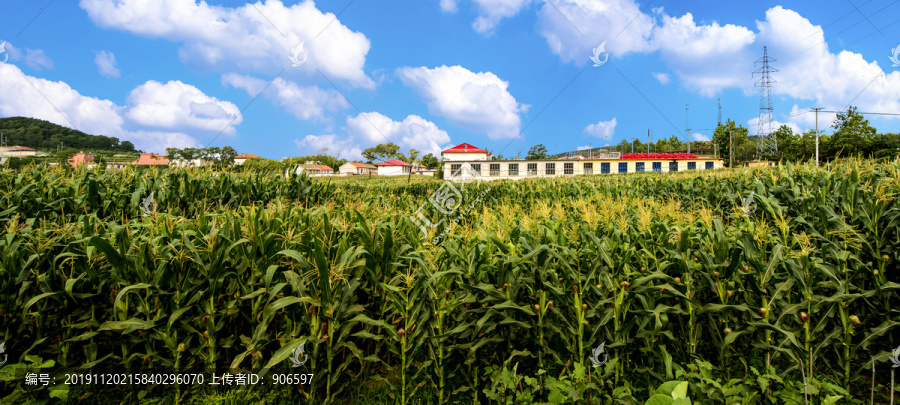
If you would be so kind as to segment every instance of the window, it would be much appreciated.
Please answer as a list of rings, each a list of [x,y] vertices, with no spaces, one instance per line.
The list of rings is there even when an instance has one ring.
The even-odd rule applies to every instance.
[[[627,173],[627,162],[620,162],[618,165],[618,172],[621,173]]]
[[[645,163],[643,162],[636,162],[635,165],[635,171],[638,172],[644,172],[645,170]]]
[[[527,174],[528,176],[532,176],[537,175],[537,163],[528,163],[527,170]]]
[[[508,168],[509,174],[509,176],[518,176],[518,164],[509,164]]]
[[[584,163],[584,174],[593,174],[592,171],[592,163]]]
[[[706,162],[705,165],[705,169],[714,169],[714,162]]]
[[[602,162],[604,163],[601,163],[601,174],[609,174],[610,172],[610,163],[606,162]]]
[[[411,171],[411,167],[409,166],[403,166],[403,170],[402,168],[403,173],[410,173]]]
[[[455,177],[460,175],[461,168],[461,164],[451,164],[451,175]]]
[[[545,174],[548,175],[555,175],[555,163],[546,163],[545,166]]]
[[[490,176],[499,176],[500,172],[500,164],[490,164]]]
[[[669,171],[672,172],[677,172],[678,170],[678,162],[676,161],[674,161],[669,163]]]
[[[471,164],[472,170],[474,174],[476,174],[480,175],[481,173],[481,164]]]
[[[574,174],[574,163],[564,163],[564,174],[565,174],[569,175]]]
[[[652,166],[654,172],[661,172],[661,162],[653,162]]]
[[[688,170],[696,170],[696,162],[688,162]]]

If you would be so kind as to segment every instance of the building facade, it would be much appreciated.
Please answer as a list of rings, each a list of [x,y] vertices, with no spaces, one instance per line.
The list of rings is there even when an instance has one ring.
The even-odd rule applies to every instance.
[[[343,174],[356,175],[366,175],[377,174],[377,170],[376,166],[370,164],[354,162],[347,162],[339,167],[339,173]]]
[[[442,169],[445,174],[445,179],[460,180],[479,178],[483,180],[506,179],[517,179],[541,177],[560,177],[580,175],[615,174],[646,172],[669,172],[719,169],[723,167],[723,162],[718,159],[697,159],[601,159],[569,160],[565,159],[553,160],[509,160],[487,161],[442,161]]]
[[[482,161],[489,160],[491,155],[487,150],[481,149],[467,143],[463,143],[454,147],[441,152],[441,156],[443,160],[464,161]]]
[[[378,175],[383,176],[389,176],[410,175],[412,170],[412,166],[408,163],[394,159],[384,162],[377,165]]]

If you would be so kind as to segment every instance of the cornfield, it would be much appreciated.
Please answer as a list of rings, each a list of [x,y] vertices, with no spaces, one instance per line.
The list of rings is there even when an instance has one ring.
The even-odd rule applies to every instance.
[[[109,395],[126,404],[175,391],[180,400],[199,389],[196,385],[51,389],[26,386],[19,370],[41,368],[54,376],[77,372],[293,373],[289,358],[302,343],[308,360],[301,369],[315,375],[310,383],[281,388],[297,403],[367,403],[359,388],[384,392],[396,404],[493,403],[665,404],[886,403],[893,397],[892,349],[898,346],[900,231],[900,160],[884,163],[845,161],[822,166],[788,165],[775,168],[576,177],[468,184],[461,190],[464,203],[486,195],[455,224],[423,234],[412,216],[442,184],[438,179],[358,179],[333,181],[273,173],[214,172],[208,169],[101,172],[31,168],[0,171],[0,336],[9,359],[0,373],[4,403],[22,403],[54,397],[72,401]],[[159,208],[148,216],[141,211],[141,202],[152,192]],[[426,204],[425,215],[435,222],[446,217]],[[743,208],[749,196],[757,208],[748,216]],[[447,231],[440,245],[430,243],[438,231]]]

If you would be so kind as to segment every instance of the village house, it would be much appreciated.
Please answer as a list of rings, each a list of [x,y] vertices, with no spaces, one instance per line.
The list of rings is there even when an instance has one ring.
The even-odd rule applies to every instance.
[[[412,169],[412,165],[408,163],[396,159],[392,159],[377,165],[378,175],[383,176],[392,176],[407,175],[411,174]]]
[[[351,162],[347,162],[339,167],[339,174],[360,175],[366,175],[377,174],[377,167],[373,165],[365,163]]]

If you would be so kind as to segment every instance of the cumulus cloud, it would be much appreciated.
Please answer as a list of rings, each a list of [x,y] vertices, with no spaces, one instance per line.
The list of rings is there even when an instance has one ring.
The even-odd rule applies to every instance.
[[[747,72],[762,55],[763,46],[767,46],[769,56],[778,60],[772,66],[780,71],[773,75],[777,83],[772,94],[812,101],[825,108],[843,110],[851,103],[864,111],[900,111],[900,71],[885,72],[876,61],[868,61],[861,54],[845,50],[832,54],[826,41],[823,27],[815,25],[795,11],[778,6],[768,9],[763,20],[750,27],[718,22],[698,23],[690,12],[680,16],[667,15],[661,7],[644,13],[634,0],[591,1],[587,0],[556,0],[556,8],[546,2],[538,12],[538,30],[545,38],[551,50],[564,62],[587,63],[594,47],[606,40],[606,51],[615,57],[630,53],[658,52],[660,58],[685,87],[705,96],[712,96],[730,88],[740,89],[748,96],[756,92],[753,86],[758,77],[748,78]],[[655,72],[654,77],[665,85],[673,78]]]
[[[116,65],[115,55],[113,53],[106,51],[95,52],[95,63],[97,66],[99,73],[103,76],[111,78],[117,78],[122,75]]]
[[[611,120],[607,121],[601,121],[595,124],[589,124],[583,131],[584,134],[589,136],[606,139],[608,140],[612,138],[617,124],[616,117]]]
[[[695,133],[692,134],[692,141],[702,141],[707,142],[711,140],[710,136],[695,132]]]
[[[659,50],[661,57],[687,87],[694,89],[706,96],[711,96],[728,87],[745,87],[750,81],[746,79],[746,72],[756,58],[755,53],[747,47],[755,41],[756,35],[747,28],[730,24],[722,26],[715,22],[709,25],[696,25],[691,14],[688,13],[678,18],[666,15],[662,16],[662,24],[654,29],[652,41],[653,47]]]
[[[363,70],[370,43],[363,33],[354,32],[337,20],[335,15],[319,11],[312,0],[307,0],[289,7],[277,0],[267,0],[232,8],[187,0],[131,1],[111,0],[81,0],[80,5],[95,24],[101,27],[126,31],[145,37],[162,38],[183,44],[179,52],[180,59],[187,65],[200,70],[233,71],[272,74],[290,66],[289,56],[293,48],[303,41],[309,60],[302,66],[288,70],[313,74],[318,69],[328,77],[343,80],[357,87],[374,88],[374,83]]]
[[[18,67],[10,64],[0,64],[0,94],[16,94],[16,97],[0,97],[0,116],[22,116],[40,119],[88,133],[116,137],[123,141],[131,141],[139,149],[156,152],[164,152],[166,147],[195,147],[201,144],[196,139],[180,131],[161,131],[150,129],[141,129],[124,114],[126,107],[119,106],[111,101],[83,95],[62,81],[53,81],[25,75]],[[148,126],[157,127],[151,122]]]
[[[235,104],[208,96],[194,86],[178,81],[170,81],[165,84],[151,80],[135,88],[127,97],[128,108],[125,114],[131,120],[141,125],[172,129],[179,128],[193,128],[211,131],[219,131],[227,127],[225,133],[235,134],[234,126],[242,123],[242,117],[239,109]]]
[[[671,78],[669,74],[665,73],[652,73],[653,77],[657,79],[661,84],[668,84],[671,80]]]
[[[319,135],[309,135],[294,142],[298,147],[309,153],[326,148],[330,151],[340,151],[342,157],[350,159],[362,159],[361,153],[363,149],[383,143],[392,142],[400,146],[400,151],[404,153],[413,148],[419,150],[422,155],[431,153],[438,157],[441,150],[445,149],[450,142],[450,138],[446,131],[442,130],[435,124],[417,115],[409,115],[402,121],[394,121],[390,118],[377,112],[370,112],[348,117],[344,128],[345,136],[341,137],[333,134]]]
[[[554,0],[553,5],[546,1],[538,12],[538,32],[544,36],[551,51],[559,56],[562,61],[583,64],[589,61],[593,49],[605,41],[605,50],[613,56],[620,57],[631,52],[647,52],[653,49],[650,43],[650,37],[656,21],[648,14],[642,13],[637,3],[632,0],[613,0],[605,1],[583,0]]]
[[[398,75],[405,84],[417,90],[427,105],[431,113],[442,116],[455,124],[474,132],[485,133],[491,139],[506,139],[518,137],[520,131],[521,121],[519,113],[525,113],[530,106],[518,103],[508,91],[508,82],[502,80],[491,72],[474,73],[460,66],[441,66],[433,69],[405,67],[398,69]]]
[[[529,4],[532,0],[472,0],[479,7],[479,15],[473,23],[473,28],[478,32],[484,34],[490,34],[501,20],[515,15]]]
[[[300,86],[293,82],[278,77],[266,87],[268,83],[264,80],[245,75],[231,74],[222,75],[222,84],[245,90],[253,98],[265,90],[264,95],[276,104],[281,106],[288,112],[300,120],[328,121],[327,113],[341,110],[351,107],[346,99],[338,92],[334,90],[324,90],[316,86]]]

